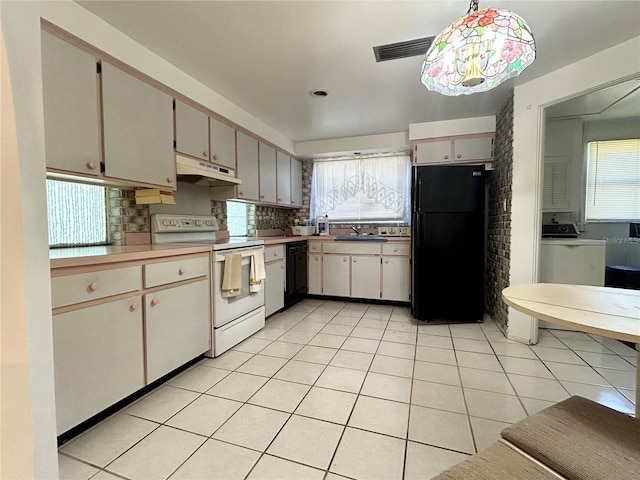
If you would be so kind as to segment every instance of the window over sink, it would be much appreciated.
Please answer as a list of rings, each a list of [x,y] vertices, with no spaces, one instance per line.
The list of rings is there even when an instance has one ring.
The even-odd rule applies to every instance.
[[[372,155],[315,160],[313,167],[311,193],[311,218],[327,215],[331,222],[354,223],[410,223],[410,189],[411,167],[410,157],[406,152],[386,155]]]

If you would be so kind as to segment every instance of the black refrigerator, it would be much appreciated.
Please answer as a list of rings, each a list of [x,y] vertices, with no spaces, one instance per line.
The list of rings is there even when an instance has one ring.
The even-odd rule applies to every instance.
[[[462,166],[424,166],[414,167],[412,173],[412,223],[411,250],[412,257],[411,280],[411,314],[415,319],[429,321],[452,321],[475,322],[482,321],[484,309],[485,173],[484,165]]]

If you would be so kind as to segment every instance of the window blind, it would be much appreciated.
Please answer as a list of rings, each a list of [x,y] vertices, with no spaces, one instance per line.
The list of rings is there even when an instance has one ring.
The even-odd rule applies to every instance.
[[[625,140],[588,142],[588,147],[585,221],[627,221],[640,219],[640,139],[629,139]]]
[[[311,218],[328,215],[330,220],[349,223],[384,222],[409,223],[410,215],[410,157],[406,153],[386,156],[374,156],[316,161],[313,166],[311,197]]]

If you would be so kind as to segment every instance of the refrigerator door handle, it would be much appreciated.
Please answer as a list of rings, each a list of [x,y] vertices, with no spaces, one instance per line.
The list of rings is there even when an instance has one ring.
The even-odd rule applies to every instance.
[[[415,210],[417,213],[421,213],[422,201],[422,180],[419,173],[418,172],[417,199],[416,206],[416,210]]]

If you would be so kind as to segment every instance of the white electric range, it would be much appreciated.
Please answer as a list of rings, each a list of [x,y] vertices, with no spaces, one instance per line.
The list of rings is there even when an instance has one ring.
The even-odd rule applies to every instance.
[[[212,310],[212,349],[204,355],[214,357],[219,355],[264,327],[265,323],[264,287],[257,292],[251,292],[249,283],[252,258],[256,255],[264,255],[264,241],[242,238],[217,238],[216,233],[220,230],[216,217],[183,215],[153,214],[151,218],[152,243],[164,244],[169,243],[196,244],[210,244],[212,249],[211,288]],[[227,298],[222,296],[222,284],[225,256],[232,253],[241,255],[242,289],[239,295]]]

